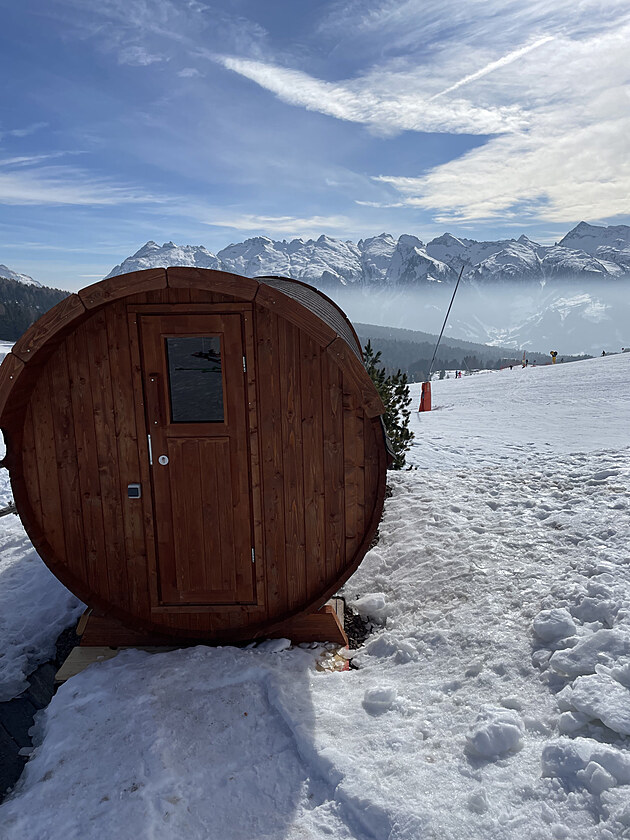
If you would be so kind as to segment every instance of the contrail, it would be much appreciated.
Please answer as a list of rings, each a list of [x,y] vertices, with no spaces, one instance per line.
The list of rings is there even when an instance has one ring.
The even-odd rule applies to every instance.
[[[476,72],[465,77],[446,89],[429,98],[429,102],[450,92],[470,82],[478,79],[499,68],[509,64],[549,41],[553,40],[553,36],[544,36],[536,41],[509,53],[496,61],[490,63]]]

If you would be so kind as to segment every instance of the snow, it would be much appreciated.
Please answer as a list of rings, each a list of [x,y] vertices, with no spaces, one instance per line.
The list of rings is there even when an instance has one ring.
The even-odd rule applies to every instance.
[[[7,701],[23,692],[28,686],[27,676],[35,667],[51,658],[55,651],[55,642],[61,631],[78,617],[83,608],[80,602],[66,590],[45,566],[34,550],[17,516],[11,514],[0,518],[0,702]],[[12,499],[6,470],[0,470],[0,508],[5,507]]]
[[[40,286],[41,284],[28,275],[17,272],[9,268],[5,264],[0,264],[0,278],[5,278],[15,280],[23,284],[28,285]]]
[[[351,661],[359,669],[325,674],[314,667],[323,646],[289,648],[285,639],[248,649],[199,647],[162,653],[127,651],[68,680],[36,722],[35,747],[21,781],[0,809],[1,840],[66,840],[134,836],[165,840],[223,838],[402,840],[547,840],[615,840],[630,836],[630,751],[627,733],[630,686],[630,470],[628,455],[630,353],[566,365],[508,370],[433,382],[433,412],[411,415],[416,439],[408,459],[414,469],[388,475],[391,488],[377,543],[343,591],[373,623],[370,636]],[[413,386],[415,408],[420,386]]]

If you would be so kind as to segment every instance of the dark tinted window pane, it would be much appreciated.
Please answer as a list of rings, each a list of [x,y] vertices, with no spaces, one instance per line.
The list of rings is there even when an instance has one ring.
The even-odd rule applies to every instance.
[[[171,408],[171,422],[224,422],[222,378],[221,345],[219,336],[166,338]]]

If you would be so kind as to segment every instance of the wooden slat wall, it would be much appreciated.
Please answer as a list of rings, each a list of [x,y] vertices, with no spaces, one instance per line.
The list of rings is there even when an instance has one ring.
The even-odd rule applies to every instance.
[[[331,354],[313,337],[264,306],[253,305],[255,376],[259,452],[254,454],[256,484],[262,518],[261,555],[256,557],[258,576],[262,575],[264,608],[157,614],[150,612],[149,581],[152,550],[150,488],[141,410],[138,414],[131,384],[134,365],[127,304],[202,303],[230,303],[226,295],[186,288],[154,290],[109,304],[82,323],[55,349],[35,387],[25,419],[22,452],[24,479],[33,513],[56,558],[57,567],[86,584],[80,596],[134,615],[145,626],[172,628],[195,636],[238,634],[239,628],[271,623],[311,603],[345,574],[371,525],[382,474],[378,459],[382,448],[377,425],[364,414],[353,382],[346,379]],[[142,482],[143,500],[127,500],[127,484]],[[207,489],[200,496],[207,505],[215,492]]]
[[[335,583],[352,562],[371,524],[379,486],[379,446],[373,423],[365,416],[352,381],[346,381],[338,365],[319,343],[292,324],[263,307],[255,307],[258,348],[257,374],[262,457],[263,507],[265,531],[267,590],[271,616],[280,615],[282,607],[292,609],[311,600]]]

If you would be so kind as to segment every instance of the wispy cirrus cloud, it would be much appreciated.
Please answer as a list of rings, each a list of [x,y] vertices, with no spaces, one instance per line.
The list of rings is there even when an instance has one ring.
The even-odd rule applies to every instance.
[[[164,204],[174,200],[144,191],[138,187],[116,183],[112,180],[95,176],[85,169],[70,165],[53,165],[47,162],[53,158],[62,157],[62,153],[15,157],[0,160],[0,205],[39,205],[110,206],[124,204]]]
[[[35,133],[49,126],[47,122],[36,122],[23,127],[11,129],[0,129],[0,139],[5,136],[20,138],[26,137]]]
[[[147,66],[164,60],[163,56],[159,55],[153,54],[142,46],[137,45],[129,45],[120,47],[118,54],[118,63],[133,66]]]
[[[263,215],[241,213],[231,214],[222,210],[218,210],[204,218],[200,217],[204,224],[214,227],[226,228],[253,233],[272,233],[276,235],[284,235],[309,237],[315,234],[328,233],[332,230],[342,232],[353,227],[352,221],[346,215],[313,216],[303,217],[288,215],[283,216]]]
[[[478,134],[489,134],[524,129],[527,124],[527,116],[518,105],[478,106],[467,100],[457,99],[442,103],[434,103],[417,90],[409,90],[407,77],[390,73],[388,90],[383,82],[378,90],[366,79],[333,83],[315,78],[299,70],[285,68],[273,64],[230,56],[217,56],[216,60],[226,68],[235,72],[275,94],[284,102],[347,121],[365,124],[380,133],[394,133],[406,130],[429,132],[446,132]]]

